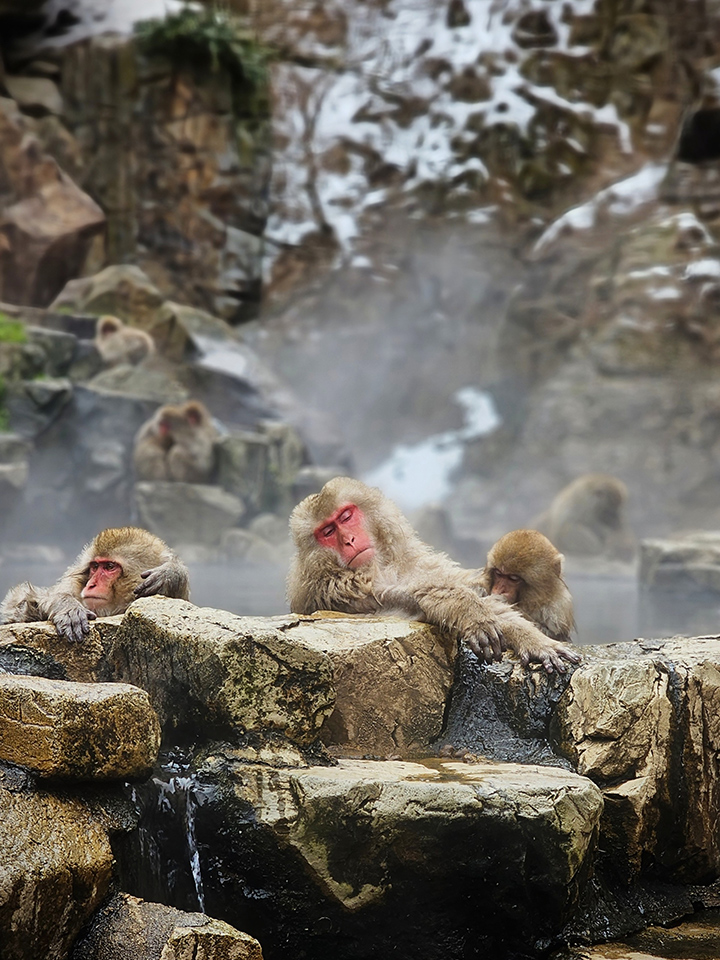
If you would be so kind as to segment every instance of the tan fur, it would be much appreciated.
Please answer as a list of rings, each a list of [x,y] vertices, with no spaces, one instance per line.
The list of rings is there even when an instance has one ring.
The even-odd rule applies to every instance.
[[[0,623],[52,620],[62,633],[58,621],[73,611],[73,607],[82,606],[81,592],[88,580],[91,560],[100,557],[114,560],[122,566],[122,573],[115,583],[114,600],[106,608],[97,612],[101,617],[123,613],[136,597],[135,590],[146,584],[149,588],[144,594],[159,594],[189,600],[189,579],[186,567],[173,551],[159,538],[144,529],[135,527],[106,528],[88,544],[53,587],[38,588],[27,582],[11,589],[0,605]],[[142,579],[140,574],[150,569],[153,573],[152,578]]]
[[[119,318],[109,315],[99,317],[96,325],[95,344],[106,366],[111,367],[124,363],[136,365],[155,353],[155,345],[151,336],[145,331],[127,326]]]
[[[489,552],[480,582],[488,594],[492,593],[496,572],[521,578],[515,607],[546,634],[556,640],[570,642],[572,633],[575,628],[572,597],[562,575],[563,556],[544,535],[534,530],[523,529],[510,532],[495,543]]]
[[[613,476],[604,474],[583,474],[559,492],[546,512],[539,516],[533,525],[544,534],[562,551],[570,555],[599,556],[621,559],[632,559],[635,547],[634,538],[625,521],[624,510],[628,495],[626,485]]]
[[[328,482],[319,493],[309,496],[296,507],[290,518],[290,525],[297,552],[292,562],[287,583],[288,601],[293,612],[308,614],[322,609],[361,614],[402,611],[405,615],[431,623],[468,643],[475,652],[489,660],[489,644],[494,643],[498,652],[501,644],[515,650],[524,664],[532,660],[540,661],[549,670],[565,670],[564,660],[576,661],[580,658],[561,644],[545,636],[519,613],[500,599],[483,595],[479,571],[465,570],[444,554],[437,552],[421,541],[399,509],[377,489],[348,477],[338,477]],[[376,550],[374,560],[356,571],[344,566],[334,551],[319,546],[313,535],[316,527],[345,503],[353,503],[362,511]]]
[[[215,460],[215,445],[218,435],[209,412],[201,402],[193,400],[179,406],[167,405],[158,409],[151,419],[142,426],[135,439],[133,460],[137,477],[141,480],[163,480],[194,483],[206,483],[211,479]],[[164,434],[160,431],[161,423],[167,428]]]

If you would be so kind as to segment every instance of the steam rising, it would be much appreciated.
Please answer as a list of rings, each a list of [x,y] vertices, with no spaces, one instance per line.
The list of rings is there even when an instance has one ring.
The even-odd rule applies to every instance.
[[[461,463],[464,443],[491,432],[499,426],[500,420],[491,396],[487,392],[466,386],[455,393],[454,398],[464,409],[465,423],[461,429],[443,432],[414,445],[398,444],[387,460],[364,477],[366,482],[378,487],[404,510],[412,511],[432,502],[441,501],[449,494],[451,487],[451,476]]]

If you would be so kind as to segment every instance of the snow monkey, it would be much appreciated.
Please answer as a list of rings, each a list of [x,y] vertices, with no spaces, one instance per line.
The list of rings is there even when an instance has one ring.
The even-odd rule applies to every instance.
[[[487,562],[480,581],[487,594],[503,597],[539,628],[545,634],[558,641],[569,642],[575,626],[572,597],[562,575],[563,556],[544,535],[534,530],[521,529],[510,532],[495,543],[488,553]]]
[[[38,588],[27,582],[10,589],[0,605],[0,624],[49,620],[53,622],[59,635],[70,641],[81,641],[89,630],[89,620],[123,613],[134,599],[158,594],[181,599],[189,599],[189,581],[187,567],[161,539],[141,528],[123,527],[103,530],[87,545],[54,586],[47,588]]]
[[[625,484],[614,476],[597,473],[588,473],[577,478],[559,492],[548,509],[536,521],[534,526],[549,537],[553,544],[569,555],[588,556],[600,556],[619,559],[631,559],[634,552],[634,538],[624,519],[624,509],[628,494]]]
[[[335,477],[318,492],[306,498],[294,510],[289,521],[297,551],[290,568],[287,587],[289,604],[294,612],[304,614],[325,610],[362,614],[402,611],[406,615],[432,624],[463,640],[485,662],[501,659],[503,649],[514,649],[524,666],[533,660],[541,663],[548,672],[566,672],[568,664],[579,663],[580,655],[560,642],[546,636],[501,598],[486,596],[481,583],[481,571],[463,569],[444,554],[438,553],[421,541],[399,509],[378,490],[348,477]]]
[[[191,483],[207,483],[211,478],[215,461],[215,443],[218,437],[218,432],[206,407],[198,401],[194,400],[179,406],[166,405],[158,409],[152,418],[141,427],[135,439],[134,452],[134,463],[137,479],[144,480],[177,481]]]
[[[151,336],[145,331],[128,326],[115,316],[105,315],[98,318],[96,325],[95,344],[106,366],[110,367],[125,363],[135,365],[155,353],[155,345]]]

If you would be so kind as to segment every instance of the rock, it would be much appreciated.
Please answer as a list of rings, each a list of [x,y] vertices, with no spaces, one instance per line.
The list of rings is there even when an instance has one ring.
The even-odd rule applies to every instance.
[[[28,134],[26,125],[13,102],[0,97],[0,153],[8,178],[0,223],[0,236],[4,252],[0,268],[0,299],[14,303],[47,304],[71,277],[81,272],[94,239],[100,235],[105,225],[105,217],[98,205],[72,182],[51,157],[43,153],[36,138]]]
[[[148,277],[139,267],[129,264],[120,264],[107,267],[95,275],[69,281],[56,297],[50,307],[51,310],[71,309],[77,312],[100,315],[111,314],[142,329],[150,330],[163,303],[163,297]]]
[[[157,903],[150,903],[120,892],[95,915],[89,928],[76,943],[69,960],[125,960],[129,955],[135,960],[237,960],[262,960],[262,950],[257,940],[221,921],[213,919],[202,913],[190,913]]]
[[[45,114],[54,114],[59,116],[63,115],[63,100],[57,85],[50,79],[38,77],[6,75],[5,82],[8,92],[24,112],[37,116]]]
[[[79,932],[108,894],[112,878],[113,854],[108,837],[95,812],[82,800],[57,797],[45,792],[36,794],[6,788],[0,775],[0,926],[3,932],[2,960],[27,960],[31,957],[42,957],[48,960],[65,960]]]
[[[620,943],[611,942],[593,946],[584,946],[581,952],[582,960],[683,960],[689,958],[713,957],[720,952],[720,935],[718,910],[711,910],[700,913],[686,922],[675,925],[670,929],[665,926],[652,926]]]
[[[199,735],[220,730],[233,737],[246,731],[281,733],[296,744],[310,744],[317,738],[324,719],[331,712],[335,698],[331,658],[310,643],[297,618],[290,615],[272,618],[238,617],[223,611],[196,607],[188,602],[157,597],[137,601],[126,611],[120,630],[107,654],[116,679],[136,684],[147,691],[165,729],[188,725]]]
[[[302,618],[298,627],[291,634],[301,634],[308,645],[327,654],[333,665],[336,694],[335,708],[321,729],[321,738],[333,755],[348,757],[400,757],[427,756],[431,744],[441,733],[446,703],[453,681],[457,643],[439,634],[429,626],[402,619],[349,617],[341,614],[317,614],[310,618]]]
[[[77,337],[67,332],[49,329],[43,327],[27,326],[27,333],[30,343],[38,345],[41,349],[44,355],[43,369],[45,374],[51,378],[63,377],[67,375],[79,352]]]
[[[242,560],[255,564],[271,564],[276,565],[287,562],[287,557],[284,551],[269,542],[263,537],[247,529],[235,528],[225,532],[222,537],[221,548],[224,554],[229,558]]]
[[[151,482],[138,482],[134,488],[136,506],[140,524],[173,546],[184,543],[196,543],[208,545],[219,544],[224,533],[236,524],[245,512],[244,504],[239,498],[215,486],[204,484],[191,484],[161,481]]]
[[[581,772],[602,786],[606,799],[603,831],[609,850],[622,849],[631,874],[636,874],[649,856],[660,862],[676,876],[700,882],[720,864],[720,842],[711,826],[720,814],[720,796],[710,758],[720,747],[720,731],[715,704],[720,696],[720,638],[677,639],[644,644],[624,645],[594,648],[580,669],[574,673],[564,697],[559,701],[556,719],[559,742]]]
[[[13,428],[24,437],[32,438],[47,430],[52,423],[59,418],[63,410],[73,398],[73,385],[68,378],[48,378],[41,380],[22,381],[8,384],[6,395],[6,403]]]
[[[269,954],[281,946],[292,953],[311,942],[314,956],[328,955],[337,944],[362,944],[362,956],[385,956],[394,949],[401,956],[447,957],[449,944],[461,940],[485,947],[488,957],[509,955],[496,947],[499,939],[528,949],[562,922],[583,885],[591,862],[602,802],[598,789],[588,780],[559,769],[487,763],[467,764],[435,760],[424,763],[341,760],[337,766],[302,769],[275,769],[232,762],[226,754],[214,754],[198,770],[197,830],[211,838],[216,823],[223,823],[223,839],[212,851],[216,887],[224,910],[241,911],[244,899],[255,904]],[[253,877],[236,866],[254,863]],[[478,902],[492,904],[492,910],[477,911]]]
[[[664,540],[658,539],[647,539],[640,542],[640,562],[638,576],[640,583],[654,590],[680,592],[684,594],[702,591],[720,591],[720,532],[703,532]]]
[[[104,646],[110,642],[120,623],[121,617],[113,617],[93,622],[89,633],[82,643],[71,643],[58,636],[56,629],[51,623],[41,622],[0,625],[0,670],[13,674],[28,674],[54,679],[81,682],[90,682],[108,678],[102,676],[104,652]]]
[[[160,732],[157,718],[144,691],[125,684],[105,683],[83,684],[45,678],[0,674],[0,759],[32,770],[42,777],[81,780],[126,780],[147,776],[157,758],[160,742]]]
[[[297,501],[294,497],[294,484],[297,474],[308,455],[305,445],[294,428],[288,424],[268,422],[258,424],[254,432],[243,432],[235,431],[218,442],[218,479],[223,488],[240,496],[253,512],[271,511],[288,513]]]

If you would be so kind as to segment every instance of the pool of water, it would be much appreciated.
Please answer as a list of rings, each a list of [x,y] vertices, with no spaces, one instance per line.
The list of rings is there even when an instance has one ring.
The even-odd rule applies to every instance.
[[[626,641],[639,636],[660,638],[679,634],[691,636],[720,633],[720,594],[695,594],[651,595],[640,589],[634,577],[568,575],[567,580],[573,595],[578,629],[575,641],[581,645]],[[278,566],[250,564],[229,561],[216,564],[190,563],[191,599],[197,605],[223,609],[242,616],[274,616],[288,611],[285,596],[286,568]],[[17,583],[26,580],[40,586],[52,584],[65,569],[64,563],[5,563],[0,564],[0,596]]]

